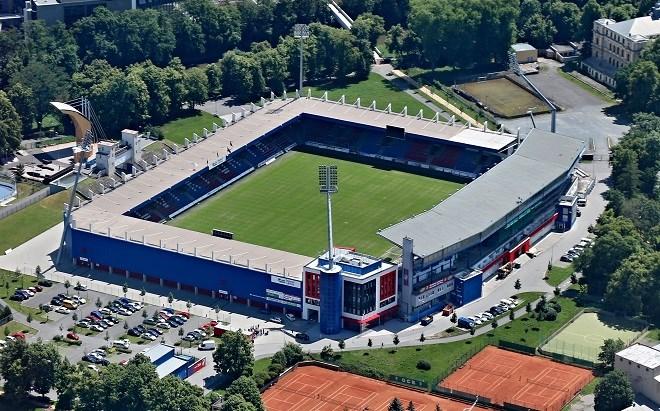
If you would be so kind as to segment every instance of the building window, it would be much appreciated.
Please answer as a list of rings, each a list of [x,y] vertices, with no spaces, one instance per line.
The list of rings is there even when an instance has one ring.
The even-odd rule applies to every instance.
[[[355,315],[361,316],[376,310],[376,280],[374,279],[364,284],[359,284],[348,281],[344,281],[344,312]]]

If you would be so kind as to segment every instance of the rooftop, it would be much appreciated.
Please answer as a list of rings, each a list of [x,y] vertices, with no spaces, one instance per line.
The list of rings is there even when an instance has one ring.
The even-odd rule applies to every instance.
[[[632,362],[648,368],[654,369],[660,366],[660,351],[655,348],[639,344],[634,344],[617,353],[616,355]]]
[[[527,43],[517,43],[510,46],[514,51],[518,52],[525,51],[536,51],[536,48],[535,48],[531,45]]]
[[[147,348],[142,351],[143,355],[147,356],[152,363],[173,351],[175,347],[162,344],[159,344],[152,347]]]
[[[514,215],[524,203],[562,175],[567,173],[583,151],[584,143],[577,139],[536,129],[532,130],[516,152],[444,201],[435,206],[430,210],[380,231],[379,234],[393,243],[402,246],[403,237],[412,238],[414,254],[425,257],[461,243],[461,248],[464,249],[478,242],[497,228],[497,224]]]
[[[645,16],[619,22],[609,19],[600,19],[597,21],[618,34],[636,40],[646,40],[656,36],[660,35],[660,19],[654,19],[650,16]]]
[[[163,378],[171,374],[186,364],[188,361],[185,359],[176,356],[169,359],[163,363],[156,367],[156,371],[159,378]]]

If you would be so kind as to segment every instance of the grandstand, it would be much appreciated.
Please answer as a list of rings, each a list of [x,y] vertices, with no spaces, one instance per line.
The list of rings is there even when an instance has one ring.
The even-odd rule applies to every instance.
[[[193,232],[162,224],[258,169],[268,165],[271,160],[297,147],[357,159],[394,164],[399,167],[450,176],[468,181],[475,180],[457,194],[460,200],[452,201],[457,211],[470,195],[474,204],[488,204],[490,197],[481,197],[481,191],[495,181],[512,186],[500,194],[506,201],[496,202],[483,221],[497,220],[530,204],[545,184],[555,184],[549,178],[561,168],[566,176],[579,154],[571,142],[569,150],[560,150],[564,160],[551,170],[552,160],[544,158],[530,159],[546,178],[536,179],[536,173],[528,167],[522,167],[524,154],[514,152],[518,138],[510,134],[473,128],[468,125],[447,123],[379,110],[307,97],[291,99],[276,99],[240,118],[232,124],[178,150],[157,166],[147,165],[124,184],[82,205],[73,214],[67,240],[74,262],[98,270],[257,306],[266,306],[272,310],[291,311],[306,318],[303,311],[304,267],[315,258]],[[417,268],[431,264],[426,252],[419,252],[421,246],[444,253],[460,235],[428,237],[428,245],[409,228],[451,233],[454,221],[440,220],[426,228],[403,224],[386,229],[380,234],[407,251],[403,238],[409,236],[415,239],[416,254],[408,260]],[[524,146],[535,152],[536,142],[547,137],[533,131]],[[486,248],[502,246],[492,241],[480,248],[478,253],[484,253]],[[550,204],[560,187],[549,192],[546,201]],[[511,209],[512,196],[517,194],[522,201]],[[404,265],[403,274],[398,273],[406,291],[407,277]],[[449,280],[444,276],[442,284],[431,287],[447,286]],[[535,212],[524,221],[539,217]],[[554,147],[538,147],[552,152]],[[439,260],[438,253],[434,253],[433,261]],[[476,212],[472,206],[466,212]]]

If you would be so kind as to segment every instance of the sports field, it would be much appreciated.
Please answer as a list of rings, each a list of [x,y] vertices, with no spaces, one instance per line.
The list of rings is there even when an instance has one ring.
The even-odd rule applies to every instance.
[[[355,410],[386,411],[393,398],[398,398],[406,408],[411,400],[416,411],[435,411],[436,405],[445,411],[462,411],[471,405],[407,389],[380,381],[344,372],[335,371],[315,366],[305,366],[297,368],[278,380],[278,382],[262,394],[266,410],[272,411],[334,411]]]
[[[627,345],[639,335],[643,329],[640,324],[599,313],[583,313],[556,335],[541,348],[545,351],[556,353],[595,362],[605,339],[621,339]]]
[[[237,240],[310,256],[315,256],[326,249],[326,199],[318,190],[318,164],[336,164],[339,170],[339,192],[333,196],[334,245],[356,247],[358,251],[378,256],[382,255],[393,245],[376,235],[377,230],[430,208],[455,192],[462,184],[397,171],[382,169],[367,165],[299,152],[291,152],[173,220],[168,224],[209,234],[213,228],[231,231]]]
[[[439,384],[446,389],[461,391],[488,398],[494,403],[502,405],[508,403],[535,410],[558,411],[574,397],[593,378],[590,370],[558,363],[545,358],[516,353],[491,346],[487,346],[472,358],[461,368]]]
[[[485,105],[488,109],[496,115],[506,118],[524,116],[530,108],[534,113],[542,113],[550,111],[544,102],[531,93],[506,78],[499,78],[495,79],[462,84],[458,86],[459,89],[470,95]]]

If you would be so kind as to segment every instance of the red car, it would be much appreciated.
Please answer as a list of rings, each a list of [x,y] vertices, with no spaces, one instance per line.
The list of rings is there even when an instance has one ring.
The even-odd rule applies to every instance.
[[[24,340],[26,339],[26,337],[24,333],[20,332],[16,332],[12,334],[11,335],[11,336],[17,339]]]
[[[188,312],[180,311],[176,311],[176,313],[174,314],[187,318],[185,319],[189,319],[190,318],[190,314]]]
[[[70,332],[66,335],[67,338],[71,340],[78,341],[80,338],[76,333]]]

